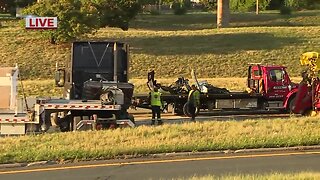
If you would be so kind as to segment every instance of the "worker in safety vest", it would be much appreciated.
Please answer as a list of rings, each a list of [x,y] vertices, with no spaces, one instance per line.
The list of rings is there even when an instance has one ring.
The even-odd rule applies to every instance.
[[[189,112],[191,115],[191,121],[195,121],[196,111],[197,106],[199,109],[200,103],[200,92],[195,85],[192,85],[191,88],[190,92],[189,90],[188,101],[188,106]]]
[[[162,125],[163,123],[161,119],[161,109],[162,105],[161,94],[162,93],[158,92],[158,88],[156,87],[154,87],[154,90],[150,92],[150,100],[152,111],[152,120],[151,125],[154,125],[155,123],[156,117],[157,119],[158,125]]]

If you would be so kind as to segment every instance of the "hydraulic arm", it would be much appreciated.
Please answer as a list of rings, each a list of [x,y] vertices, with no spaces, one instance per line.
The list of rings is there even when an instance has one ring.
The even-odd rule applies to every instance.
[[[300,64],[304,66],[308,66],[307,70],[302,73],[303,80],[301,82],[299,86],[294,105],[293,112],[301,114],[306,114],[309,110],[313,110],[314,111],[320,108],[320,81],[318,76],[320,69],[320,64],[319,53],[315,52],[305,52],[307,53],[303,53],[300,57]]]
[[[319,72],[320,68],[320,64],[319,53],[315,52],[305,52],[307,53],[303,53],[300,58],[300,64],[304,66],[309,66],[309,70],[314,73]]]

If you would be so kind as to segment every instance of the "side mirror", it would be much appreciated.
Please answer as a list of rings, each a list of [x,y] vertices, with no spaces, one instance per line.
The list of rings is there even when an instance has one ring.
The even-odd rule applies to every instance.
[[[63,69],[58,69],[55,73],[55,83],[56,87],[64,87],[65,81],[65,70]]]

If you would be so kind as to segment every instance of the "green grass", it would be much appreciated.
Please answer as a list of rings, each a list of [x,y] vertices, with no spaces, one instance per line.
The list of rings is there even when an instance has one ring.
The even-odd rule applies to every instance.
[[[182,75],[189,75],[190,68],[196,68],[199,76],[203,78],[224,77],[245,77],[247,64],[254,62],[261,62],[267,64],[279,64],[288,66],[290,76],[298,76],[303,67],[299,66],[299,55],[306,51],[317,51],[320,47],[319,43],[320,20],[319,11],[302,11],[289,16],[282,16],[275,12],[265,13],[258,15],[251,13],[236,13],[231,16],[231,27],[224,29],[215,29],[215,14],[202,13],[198,14],[189,14],[182,16],[167,14],[157,16],[145,15],[140,15],[132,22],[130,31],[124,31],[114,28],[103,28],[88,37],[78,37],[81,39],[108,40],[118,40],[128,42],[131,46],[131,59],[130,72],[131,78],[145,78],[148,70],[154,69],[158,77],[165,78]],[[12,66],[16,63],[20,65],[22,78],[27,79],[47,79],[52,77],[56,61],[66,65],[70,58],[70,44],[49,45],[48,40],[41,38],[36,31],[28,31],[19,25],[19,21],[11,20],[4,20],[0,29],[0,60],[1,66]]]
[[[0,13],[0,21],[2,19],[13,18],[10,14],[6,14]]]
[[[315,180],[320,179],[320,173],[316,172],[310,172],[290,173],[281,173],[273,172],[275,173],[261,174],[247,174],[231,175],[215,176],[211,175],[203,176],[198,176],[196,175],[192,177],[188,178],[178,178],[174,180],[186,180],[184,179],[192,180],[294,180]]]
[[[71,160],[70,161],[114,158],[127,155],[143,155],[155,153],[198,151],[259,148],[316,145],[320,144],[320,123],[319,118],[313,118],[292,118],[286,119],[264,120],[227,121],[223,122],[215,121],[200,123],[191,123],[157,126],[158,127],[142,126],[135,128],[127,128],[103,131],[75,132],[28,136],[0,138],[0,163],[21,162],[28,162],[44,160],[54,160],[58,161]]]
[[[18,86],[19,94],[22,95],[23,93],[24,92],[27,97],[31,96],[32,97],[62,97],[63,93],[63,88],[61,88],[55,87],[54,80],[29,80],[25,81],[19,82],[19,88]],[[22,88],[23,85],[23,90]]]

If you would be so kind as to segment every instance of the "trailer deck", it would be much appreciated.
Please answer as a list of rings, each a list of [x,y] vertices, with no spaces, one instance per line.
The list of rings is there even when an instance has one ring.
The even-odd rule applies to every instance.
[[[230,92],[232,93],[224,94],[211,94],[209,93],[205,94],[201,94],[201,98],[205,98],[220,99],[234,99],[253,98],[262,98],[263,96],[262,94],[256,93],[252,93],[252,94],[244,92]],[[188,96],[188,94],[167,94],[163,93],[161,97],[167,100],[179,98],[187,98]],[[135,99],[139,98],[144,99],[148,98],[149,94],[136,94],[132,97]]]
[[[121,105],[111,104],[112,105],[107,105],[101,104],[101,101],[99,100],[77,100],[57,99],[50,99],[48,100],[40,100],[40,104],[47,110],[58,110],[56,109],[63,110],[121,110]]]

